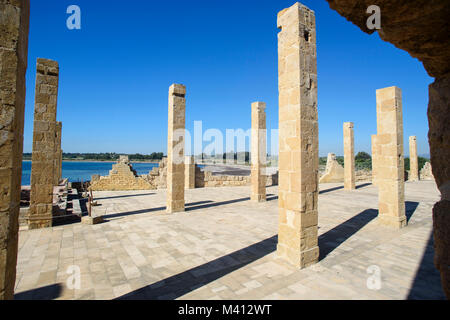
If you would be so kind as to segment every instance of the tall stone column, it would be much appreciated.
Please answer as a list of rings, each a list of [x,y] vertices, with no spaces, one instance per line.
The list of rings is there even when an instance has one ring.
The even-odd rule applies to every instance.
[[[377,126],[377,179],[379,190],[379,213],[378,220],[382,224],[398,228],[406,227],[407,221],[405,211],[404,182],[403,134],[402,103],[402,98],[401,89],[395,86],[382,89],[376,90],[377,106],[377,117],[378,121]]]
[[[317,262],[319,257],[318,236],[318,169],[319,165],[318,144],[317,80],[316,31],[314,12],[301,4],[297,3],[292,6],[278,13],[278,26],[281,30],[278,35],[279,77],[279,221],[277,253],[279,257],[285,259],[296,267],[304,268]]]
[[[195,166],[196,168],[194,156],[186,156],[185,159],[185,189],[195,189]]]
[[[57,62],[51,60],[38,58],[37,63],[36,84],[33,141],[30,205],[28,220],[28,225],[29,229],[43,228],[52,226],[52,213],[53,193],[55,166],[56,116],[59,73],[59,67]]]
[[[345,122],[343,126],[344,142],[344,190],[355,190],[355,166],[354,143],[354,124],[351,122]]]
[[[184,201],[185,178],[185,158],[184,154],[185,134],[185,101],[186,89],[184,85],[178,84],[173,84],[169,90],[168,126],[168,146],[167,169],[167,213],[172,213],[184,211],[185,199]]]
[[[371,160],[372,166],[372,185],[377,186],[377,167],[376,142],[377,135],[372,135],[371,137],[372,149],[371,147],[372,153],[372,162]]]
[[[58,185],[61,179],[61,164],[62,166],[61,160],[62,162],[61,153],[61,143],[62,123],[57,121],[56,126],[55,147],[54,162],[55,160],[54,181],[55,182],[53,182],[55,186]]]
[[[24,116],[26,90],[25,85],[25,77],[27,66],[29,19],[29,0],[1,0],[0,5],[0,138],[0,267],[0,300],[13,299],[16,276],[16,269],[18,246],[18,238],[22,164]]]
[[[417,143],[417,137],[415,136],[410,136],[409,138],[410,158],[410,169],[408,179],[410,181],[418,181],[419,179],[419,168],[418,164]]]
[[[266,116],[265,112],[266,104],[263,102],[254,102],[251,106],[251,124],[252,128],[251,135],[251,200],[254,201],[261,202],[266,201],[266,177],[265,173],[266,161]]]

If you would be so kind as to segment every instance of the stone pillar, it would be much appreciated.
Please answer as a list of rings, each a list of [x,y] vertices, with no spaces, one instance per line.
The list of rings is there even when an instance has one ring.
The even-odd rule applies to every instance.
[[[57,102],[59,71],[58,62],[39,58],[37,62],[36,85],[34,120],[33,143],[31,179],[31,185],[30,206],[28,220],[28,225],[29,229],[43,228],[52,226],[52,211],[55,161],[56,119]]]
[[[351,122],[345,122],[343,126],[344,142],[344,190],[355,190],[355,166],[354,143],[354,124]]]
[[[378,120],[377,127],[377,181],[379,189],[379,213],[378,220],[382,224],[398,228],[406,227],[407,221],[405,211],[404,184],[403,131],[402,106],[402,98],[401,89],[395,86],[382,89],[376,90]]]
[[[318,236],[318,169],[319,165],[318,144],[317,80],[316,31],[314,12],[301,4],[297,3],[292,6],[278,13],[278,26],[281,30],[278,35],[279,77],[279,221],[277,255],[297,267],[303,268],[317,262],[319,257]]]
[[[186,156],[185,159],[185,189],[195,189],[195,166],[196,168],[194,156]]]
[[[251,135],[251,200],[254,201],[261,202],[266,201],[266,177],[265,173],[266,161],[266,116],[265,112],[266,104],[263,102],[254,102],[251,106],[251,124],[252,128]]]
[[[29,0],[1,0],[0,5],[0,102],[1,106],[0,115],[0,241],[0,300],[13,299],[16,276],[16,269],[18,246],[18,238],[22,164],[24,115],[25,103],[25,77],[27,66],[29,18]]]
[[[168,130],[167,184],[167,213],[172,213],[184,211],[185,199],[184,201],[185,178],[185,167],[184,146],[185,142],[184,138],[185,134],[185,99],[186,89],[184,85],[178,84],[173,84],[169,90]]]
[[[61,143],[62,123],[57,121],[56,126],[55,147],[54,162],[55,160],[54,179],[54,186],[58,185],[61,179],[61,164],[62,166],[61,160],[62,162],[61,153]]]
[[[450,122],[450,74],[448,73],[441,77],[437,77],[433,83],[429,86],[429,103],[428,110],[429,130],[428,137],[429,141],[432,171],[435,180],[441,194],[441,200],[434,205],[433,210],[433,226],[434,244],[435,252],[434,261],[436,268],[440,271],[442,285],[448,299],[450,299],[450,197],[450,126],[448,125]]]
[[[409,139],[410,157],[410,169],[408,177],[409,182],[410,181],[418,181],[419,179],[418,154],[417,156],[417,140],[416,136],[410,136]]]
[[[377,167],[376,142],[377,135],[373,135],[371,136],[372,150],[372,158],[371,162],[372,170],[372,185],[377,186]]]

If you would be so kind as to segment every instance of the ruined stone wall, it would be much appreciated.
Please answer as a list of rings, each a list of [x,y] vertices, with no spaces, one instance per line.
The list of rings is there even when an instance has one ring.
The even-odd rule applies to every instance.
[[[93,176],[93,179],[91,181],[90,189],[94,191],[106,191],[139,190],[150,190],[155,188],[148,180],[141,176],[138,176],[136,172],[132,167],[127,158],[122,158],[118,163],[114,164],[108,175],[103,177]]]
[[[0,5],[1,16],[0,21],[0,154],[0,282],[0,300],[7,299],[13,299],[16,274],[16,267],[18,244],[18,231],[19,225],[18,221],[20,205],[24,119],[25,99],[25,75],[27,67],[29,16],[29,0],[1,0]]]
[[[319,182],[320,183],[339,183],[344,182],[344,168],[340,165],[336,159],[336,155],[332,153],[329,153],[327,158],[327,162],[326,167],[324,174],[320,177]]]

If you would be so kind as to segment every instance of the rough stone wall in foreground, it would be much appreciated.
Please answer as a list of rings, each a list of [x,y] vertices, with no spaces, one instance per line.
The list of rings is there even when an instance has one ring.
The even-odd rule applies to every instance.
[[[435,263],[441,274],[443,288],[448,298],[450,298],[450,231],[450,172],[450,110],[450,40],[448,42],[450,9],[450,0],[439,0],[428,2],[421,0],[398,1],[386,0],[379,0],[375,3],[381,8],[381,28],[378,32],[381,38],[408,52],[411,56],[421,61],[429,75],[436,79],[429,87],[429,102],[428,109],[429,131],[428,135],[430,147],[431,163],[434,177],[442,196],[440,202],[436,204],[433,213],[435,253]],[[368,16],[365,12],[370,5],[374,4],[372,0],[327,0],[331,8],[355,24],[363,31],[370,34],[377,30],[367,30],[366,23]]]
[[[0,300],[13,299],[16,276],[16,268],[18,245],[18,236],[21,184],[25,95],[25,75],[27,67],[29,19],[29,0],[0,0],[0,103],[1,107],[0,114],[0,240]]]

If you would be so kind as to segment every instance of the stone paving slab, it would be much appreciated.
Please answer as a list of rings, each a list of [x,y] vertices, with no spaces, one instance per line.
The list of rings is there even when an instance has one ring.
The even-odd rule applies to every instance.
[[[98,225],[83,225],[79,223],[44,229],[20,231],[19,236],[19,253],[17,269],[16,299],[438,299],[445,299],[440,284],[440,277],[433,265],[433,249],[431,208],[440,197],[434,181],[406,182],[406,203],[409,226],[398,231],[377,224],[377,188],[369,184],[360,184],[356,191],[343,191],[343,184],[322,184],[319,199],[319,231],[320,263],[299,271],[276,257],[278,215],[277,200],[277,187],[267,187],[268,201],[264,203],[249,202],[250,187],[229,187],[186,190],[186,212],[169,215],[165,213],[166,190],[149,191],[95,192],[94,196],[100,205],[93,214],[104,214],[105,222]],[[368,281],[373,284],[369,267],[380,270],[381,287],[377,290],[368,288]],[[80,271],[80,285],[78,289],[68,284],[74,268]]]

